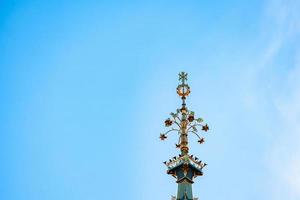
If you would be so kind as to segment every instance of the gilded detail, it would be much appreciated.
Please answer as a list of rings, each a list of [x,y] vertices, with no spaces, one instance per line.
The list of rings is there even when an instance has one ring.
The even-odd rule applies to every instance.
[[[160,134],[160,140],[166,140],[169,133],[175,132],[179,135],[178,139],[178,143],[175,144],[175,147],[180,149],[180,154],[164,162],[168,169],[167,173],[171,175],[175,178],[178,185],[177,197],[172,196],[172,199],[181,200],[194,200],[198,198],[193,198],[192,189],[193,179],[198,176],[203,176],[202,170],[207,164],[202,162],[198,157],[189,154],[189,138],[189,134],[194,134],[198,139],[198,144],[202,144],[206,141],[204,137],[200,137],[199,130],[206,132],[209,130],[209,126],[203,123],[203,119],[199,117],[197,118],[194,112],[188,109],[186,105],[186,98],[191,92],[189,85],[187,83],[187,73],[181,72],[179,75],[179,80],[180,82],[177,88],[177,93],[181,99],[182,103],[181,108],[175,111],[170,113],[170,117],[166,119],[164,123],[168,130]]]

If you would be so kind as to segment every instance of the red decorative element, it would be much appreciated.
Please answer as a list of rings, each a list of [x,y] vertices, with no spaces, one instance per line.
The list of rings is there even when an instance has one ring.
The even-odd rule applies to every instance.
[[[189,115],[188,118],[189,123],[190,122],[194,121],[194,115]]]
[[[160,134],[160,139],[162,140],[164,140],[168,137],[164,134]]]
[[[209,130],[209,127],[206,123],[203,127],[202,125],[202,130],[206,132]]]
[[[202,138],[197,141],[201,144],[205,142],[205,140],[206,139]]]
[[[167,127],[171,126],[173,122],[169,119],[168,119],[166,120],[165,121],[165,126]]]

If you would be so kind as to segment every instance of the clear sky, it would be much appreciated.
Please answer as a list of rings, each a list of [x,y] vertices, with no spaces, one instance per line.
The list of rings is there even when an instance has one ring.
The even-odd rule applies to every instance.
[[[175,135],[165,142],[159,141],[159,133],[164,130],[163,121],[181,105],[175,91],[178,81],[177,73],[187,71],[192,92],[187,101],[188,107],[193,110],[209,124],[211,129],[206,138],[206,143],[200,146],[195,141],[191,143],[191,152],[197,155],[208,164],[203,177],[198,177],[194,186],[194,195],[202,200],[300,200],[300,13],[300,2],[295,0],[211,1],[81,1],[1,0],[0,5],[0,200],[126,200],[165,200],[176,194],[177,187],[174,179],[165,173],[166,169],[162,162],[179,153],[174,147]]]

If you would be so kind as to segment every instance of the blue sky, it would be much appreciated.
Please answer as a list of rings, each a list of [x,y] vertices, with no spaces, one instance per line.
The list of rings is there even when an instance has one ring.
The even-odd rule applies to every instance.
[[[187,102],[189,108],[205,119],[211,129],[207,136],[207,142],[200,146],[191,141],[191,152],[208,163],[204,176],[197,179],[194,185],[194,195],[200,199],[263,200],[296,200],[300,198],[300,62],[300,2],[295,0],[239,1],[214,2],[208,1],[66,1],[0,1],[0,199],[11,200],[41,200],[151,199],[170,199],[177,189],[174,179],[166,174],[162,162],[179,153],[174,147],[175,136],[162,143],[158,138],[160,132],[164,130],[163,122],[167,115],[181,105],[175,91],[179,71],[189,72],[189,82],[192,92]]]

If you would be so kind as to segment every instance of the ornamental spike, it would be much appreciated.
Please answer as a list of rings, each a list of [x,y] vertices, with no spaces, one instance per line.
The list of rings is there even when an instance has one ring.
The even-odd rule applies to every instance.
[[[181,99],[182,103],[180,108],[176,109],[176,112],[171,112],[170,117],[165,120],[164,125],[168,130],[160,134],[160,139],[165,141],[168,137],[167,134],[175,132],[179,135],[178,141],[175,145],[175,147],[180,149],[180,153],[177,158],[177,156],[175,156],[167,162],[163,162],[168,167],[167,174],[169,174],[176,178],[178,185],[177,197],[173,196],[172,199],[177,200],[193,200],[198,199],[193,197],[192,190],[192,186],[194,178],[198,176],[202,176],[203,174],[202,170],[207,164],[202,162],[198,157],[189,154],[189,135],[191,134],[195,135],[198,139],[198,143],[202,144],[206,140],[197,132],[200,130],[206,132],[209,130],[209,126],[207,124],[203,124],[204,119],[197,117],[194,112],[188,109],[186,105],[186,99],[191,92],[190,86],[187,84],[188,78],[188,74],[184,72],[179,72],[179,83],[176,89],[177,93]]]
[[[198,142],[201,144],[205,142],[204,138],[199,136],[197,127],[201,127],[201,131],[202,130],[206,132],[210,129],[207,124],[202,124],[203,120],[202,118],[195,118],[195,113],[186,107],[186,99],[191,92],[190,86],[187,84],[188,76],[187,72],[179,72],[179,83],[177,87],[177,93],[182,100],[182,104],[181,108],[177,109],[176,112],[171,112],[170,115],[171,117],[167,118],[164,123],[166,127],[171,128],[164,133],[160,134],[160,139],[163,140],[167,139],[166,135],[170,132],[175,132],[179,133],[179,143],[175,145],[176,148],[180,148],[182,155],[187,155],[189,151],[188,140],[188,134],[195,134],[198,138]]]

